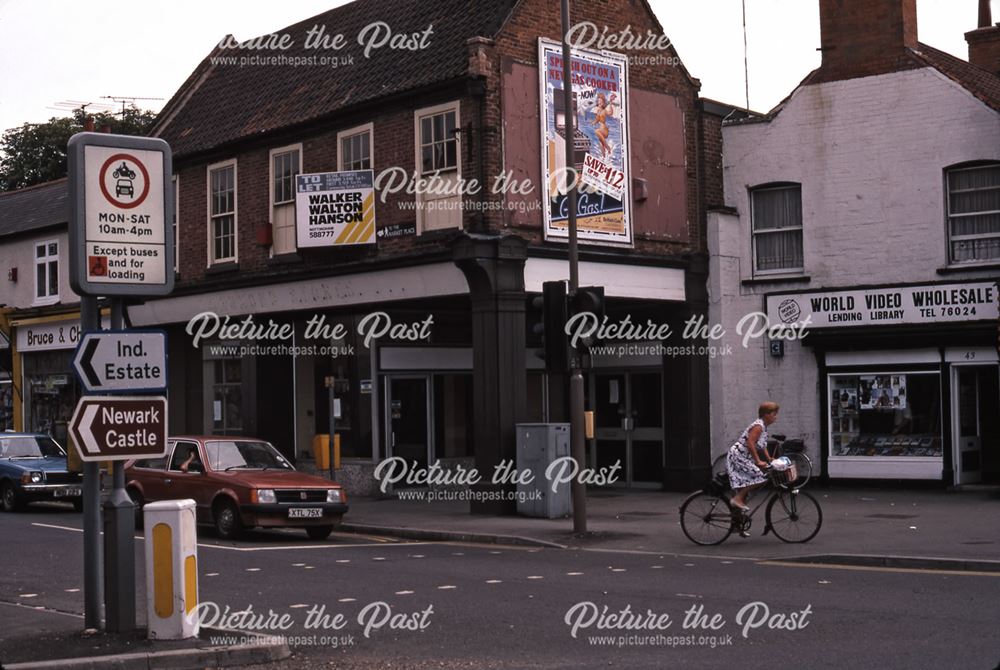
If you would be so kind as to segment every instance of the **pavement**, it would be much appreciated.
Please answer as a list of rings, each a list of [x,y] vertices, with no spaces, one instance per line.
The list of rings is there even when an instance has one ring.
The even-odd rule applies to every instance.
[[[589,489],[587,501],[587,535],[574,535],[572,520],[472,515],[466,501],[415,501],[392,497],[384,499],[353,498],[342,529],[422,540],[444,540],[561,547],[572,549],[630,551],[678,555],[705,555],[750,558],[760,560],[830,560],[840,563],[869,565],[876,561],[888,566],[904,561],[944,569],[983,569],[1000,571],[1000,487],[973,487],[963,490],[928,489],[893,487],[824,486],[809,484],[807,490],[821,503],[823,525],[817,537],[804,544],[786,544],[771,534],[763,536],[763,507],[755,513],[749,539],[734,534],[720,546],[705,547],[691,543],[681,531],[679,509],[688,493],[602,489]]]
[[[691,544],[679,526],[679,508],[688,494],[682,493],[591,488],[587,498],[587,534],[574,534],[572,518],[553,519],[472,515],[467,500],[420,501],[395,495],[379,499],[354,498],[341,530],[411,539],[554,547],[570,551],[642,553],[824,564],[1000,573],[1000,487],[974,487],[963,490],[924,489],[883,486],[825,486],[810,483],[807,490],[820,502],[824,520],[819,534],[807,544],[786,544],[771,534],[763,536],[763,507],[756,512],[749,539],[733,535],[721,545],[708,547]],[[219,640],[219,631],[206,630],[198,639],[170,642],[149,642],[141,632],[119,635],[83,631],[83,619],[77,614],[33,607],[0,597],[1,667],[5,670],[32,668],[123,668],[244,666],[287,658],[289,647],[266,640]]]

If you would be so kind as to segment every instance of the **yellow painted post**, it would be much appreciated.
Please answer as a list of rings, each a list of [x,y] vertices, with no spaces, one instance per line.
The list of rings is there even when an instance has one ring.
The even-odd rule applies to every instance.
[[[197,616],[198,594],[197,563],[197,543],[195,523],[195,500],[186,499],[162,501],[145,505],[143,509],[146,543],[146,566],[148,638],[153,639],[182,639],[197,636],[200,623]]]

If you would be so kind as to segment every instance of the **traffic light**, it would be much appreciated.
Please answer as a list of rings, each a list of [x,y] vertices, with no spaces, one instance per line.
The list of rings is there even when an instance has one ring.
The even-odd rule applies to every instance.
[[[596,324],[602,324],[605,316],[605,299],[603,286],[591,286],[587,287],[580,287],[571,299],[571,315],[587,312],[592,313],[596,318]],[[596,335],[583,338],[580,342],[584,348],[591,348],[597,341]]]
[[[541,318],[533,327],[534,333],[541,336],[542,348],[540,355],[545,361],[546,371],[550,373],[565,373],[569,368],[569,354],[568,337],[565,332],[568,311],[566,285],[561,281],[552,281],[543,283],[543,294],[533,299],[533,306],[541,309]]]

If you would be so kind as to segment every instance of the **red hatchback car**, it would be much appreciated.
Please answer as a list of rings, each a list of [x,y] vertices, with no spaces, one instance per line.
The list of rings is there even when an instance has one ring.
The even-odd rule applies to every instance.
[[[300,473],[268,442],[254,438],[217,436],[169,437],[166,457],[132,461],[126,464],[127,491],[139,509],[147,502],[189,498],[196,501],[198,522],[213,524],[220,538],[233,539],[243,530],[254,527],[303,527],[311,539],[320,540],[327,538],[348,510],[345,494],[339,485],[317,476]]]

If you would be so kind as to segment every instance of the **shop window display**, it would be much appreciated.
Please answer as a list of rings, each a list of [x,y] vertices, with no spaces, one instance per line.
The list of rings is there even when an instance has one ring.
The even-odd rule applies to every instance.
[[[940,424],[940,377],[938,373],[888,372],[887,373],[839,374],[829,376],[829,398],[830,454],[834,457],[942,457],[942,446]]]

